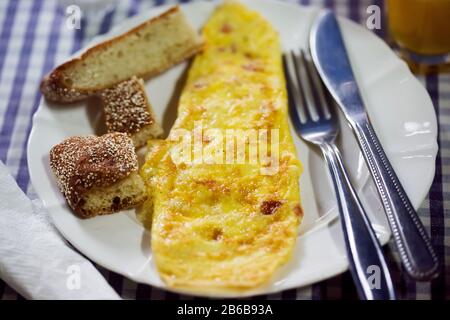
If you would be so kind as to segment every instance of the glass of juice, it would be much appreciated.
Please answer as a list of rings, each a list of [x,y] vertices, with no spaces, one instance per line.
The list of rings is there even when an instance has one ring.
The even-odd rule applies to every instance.
[[[422,70],[435,69],[441,67],[447,71],[450,63],[450,0],[387,0],[387,12],[390,37],[394,44],[399,50],[402,56],[412,65]]]

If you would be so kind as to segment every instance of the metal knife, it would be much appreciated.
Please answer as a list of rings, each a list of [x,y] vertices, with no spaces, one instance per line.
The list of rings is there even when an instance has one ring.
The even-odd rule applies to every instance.
[[[331,11],[325,10],[318,16],[313,24],[310,34],[310,48],[313,61],[325,85],[343,112],[354,132],[380,196],[403,264],[408,274],[416,280],[429,280],[437,276],[439,268],[438,258],[433,248],[429,237],[385,153],[368,117],[351,65],[337,19]]]

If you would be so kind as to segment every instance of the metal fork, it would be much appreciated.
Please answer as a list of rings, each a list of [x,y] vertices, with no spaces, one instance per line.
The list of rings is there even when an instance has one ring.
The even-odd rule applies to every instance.
[[[348,177],[339,150],[334,143],[339,131],[335,115],[332,109],[328,108],[329,100],[324,94],[324,89],[316,70],[314,66],[307,60],[303,51],[297,54],[292,51],[284,56],[284,63],[287,81],[290,105],[290,116],[297,133],[302,139],[319,147],[323,154],[329,169],[336,195],[350,268],[351,273],[357,289],[358,294],[361,299],[373,300],[380,299],[395,299],[395,294],[390,274],[375,233],[356,193]]]

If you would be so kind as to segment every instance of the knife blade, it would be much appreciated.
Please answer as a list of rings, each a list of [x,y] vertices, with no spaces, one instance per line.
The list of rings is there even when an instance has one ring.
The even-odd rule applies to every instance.
[[[392,231],[393,237],[400,254],[401,260],[408,274],[413,278],[419,280],[429,280],[437,276],[439,269],[438,258],[433,248],[429,237],[385,153],[366,112],[365,107],[352,67],[338,22],[334,14],[328,10],[323,10],[314,21],[310,34],[310,48],[313,61],[326,87],[344,114],[355,134],[379,194]]]

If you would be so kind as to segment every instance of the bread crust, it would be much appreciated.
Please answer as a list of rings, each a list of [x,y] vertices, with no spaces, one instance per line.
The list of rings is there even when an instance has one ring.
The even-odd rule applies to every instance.
[[[40,89],[42,93],[48,100],[56,102],[68,103],[78,101],[86,98],[97,93],[102,90],[107,87],[94,87],[87,90],[70,86],[64,78],[64,72],[86,58],[85,57],[94,53],[102,51],[113,45],[118,41],[140,31],[148,25],[154,23],[180,11],[179,5],[175,5],[160,15],[150,19],[140,24],[124,33],[96,45],[88,49],[78,57],[72,59],[56,67],[53,71],[43,78],[40,85]],[[154,76],[163,72],[172,66],[185,60],[193,55],[202,49],[204,43],[200,42],[195,45],[189,50],[181,58],[176,60],[171,64],[158,69],[153,70],[149,72],[144,72],[134,75],[145,79]]]
[[[144,85],[144,81],[140,78],[133,76],[130,80],[123,81],[112,87],[105,89],[100,92],[100,96],[106,120],[106,127],[108,132],[122,132],[126,133],[132,138],[136,148],[145,145],[148,139],[158,137],[164,132],[158,123],[147,96]]]
[[[44,77],[40,85],[40,89],[41,93],[45,96],[47,100],[56,102],[67,103],[78,101],[86,98],[95,93],[95,91],[91,91],[75,90],[74,88],[70,88],[65,85],[62,79],[63,79],[62,72],[60,68],[62,65],[57,68],[51,73]],[[70,62],[74,60],[68,61]]]
[[[108,187],[121,180],[126,178],[133,172],[137,172],[138,168],[138,162],[132,141],[125,133],[110,133],[99,137],[93,136],[78,136],[70,137],[54,147],[50,151],[50,165],[55,176],[59,187],[61,191],[64,195],[70,207],[81,217],[88,217],[82,207],[83,196],[92,189]]]

